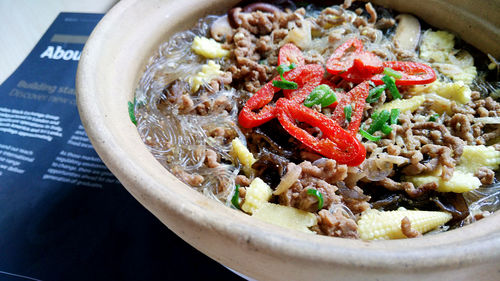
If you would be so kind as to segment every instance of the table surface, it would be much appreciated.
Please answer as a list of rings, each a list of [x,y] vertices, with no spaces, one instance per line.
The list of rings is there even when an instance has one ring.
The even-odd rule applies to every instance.
[[[60,12],[77,12],[104,13],[112,7],[118,0],[87,0],[83,1],[71,0],[0,0],[0,83],[0,84],[7,79],[22,62]]]

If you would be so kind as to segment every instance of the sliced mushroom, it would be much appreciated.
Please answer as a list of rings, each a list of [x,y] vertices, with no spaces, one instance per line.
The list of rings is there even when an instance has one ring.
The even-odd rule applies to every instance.
[[[274,13],[275,12],[279,12],[281,11],[278,7],[268,3],[258,2],[256,3],[250,4],[248,5],[243,8],[243,12],[252,12],[258,10],[264,12]]]
[[[239,17],[241,16],[239,15],[245,16],[252,12],[257,11],[267,12],[269,13],[280,12],[281,10],[280,8],[274,5],[268,3],[258,2],[256,3],[250,4],[244,7],[245,8],[238,7],[232,8],[232,9],[228,11],[228,19],[230,26],[234,28],[238,28],[242,23],[242,21]]]
[[[394,44],[397,48],[410,51],[415,51],[419,41],[420,37],[420,30],[421,32],[420,24],[417,18],[411,15],[407,14],[401,14],[396,17],[398,24],[393,41]]]
[[[225,15],[220,17],[215,21],[213,22],[210,28],[211,37],[218,41],[220,41],[229,36],[233,34],[233,30],[229,22],[228,17],[229,16]]]
[[[230,9],[227,14],[229,23],[232,28],[238,28],[242,23],[241,19],[239,19],[238,15],[241,13],[242,9],[241,7],[236,7],[231,9]]]

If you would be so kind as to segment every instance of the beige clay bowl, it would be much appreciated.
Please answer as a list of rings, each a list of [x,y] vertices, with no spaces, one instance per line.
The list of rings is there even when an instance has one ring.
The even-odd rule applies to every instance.
[[[91,35],[81,57],[77,78],[78,105],[83,123],[95,148],[105,163],[132,195],[168,227],[191,245],[217,261],[250,277],[263,280],[500,280],[500,212],[466,227],[441,234],[414,239],[376,242],[367,242],[327,237],[296,232],[261,222],[209,199],[191,189],[173,176],[151,155],[141,140],[136,129],[129,119],[126,102],[133,100],[134,90],[149,58],[161,43],[175,32],[192,27],[198,18],[209,13],[222,13],[237,1],[221,1],[185,0],[181,1],[155,0],[148,1],[122,0],[106,15]],[[500,57],[500,1],[432,0],[427,1],[383,0],[374,2],[405,12],[412,12],[435,26],[452,30],[482,50]]]

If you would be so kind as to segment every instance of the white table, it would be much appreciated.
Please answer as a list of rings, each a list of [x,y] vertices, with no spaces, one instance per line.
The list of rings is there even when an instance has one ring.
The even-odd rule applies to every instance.
[[[60,12],[79,12],[104,13],[112,7],[118,0],[0,0],[0,84],[3,83],[22,62]]]

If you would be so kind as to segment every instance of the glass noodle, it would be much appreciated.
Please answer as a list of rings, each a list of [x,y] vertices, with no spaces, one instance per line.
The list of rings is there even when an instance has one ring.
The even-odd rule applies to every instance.
[[[230,205],[229,199],[234,192],[234,180],[239,171],[240,167],[230,164],[223,164],[215,168],[209,168],[203,165],[205,158],[205,149],[209,148],[216,152],[218,156],[230,163],[231,159],[229,152],[231,147],[230,143],[225,144],[208,135],[214,128],[222,128],[233,131],[239,136],[241,140],[245,140],[235,121],[238,112],[234,96],[241,94],[233,89],[224,90],[210,96],[210,99],[216,99],[223,95],[233,102],[232,109],[229,114],[212,112],[204,116],[187,114],[187,115],[178,114],[178,107],[161,102],[165,97],[163,90],[172,82],[178,80],[184,80],[200,71],[202,63],[199,56],[188,51],[195,36],[206,36],[210,25],[216,17],[209,16],[200,20],[195,28],[175,34],[170,40],[161,45],[156,55],[152,57],[136,91],[136,97],[135,112],[138,123],[137,127],[141,137],[157,160],[171,171],[178,167],[189,173],[194,172],[202,176],[204,180],[197,189],[207,196]],[[193,97],[194,106],[205,101],[200,97]],[[158,105],[167,104],[165,109]],[[222,64],[222,60],[215,62]],[[204,84],[206,88],[211,87]]]

